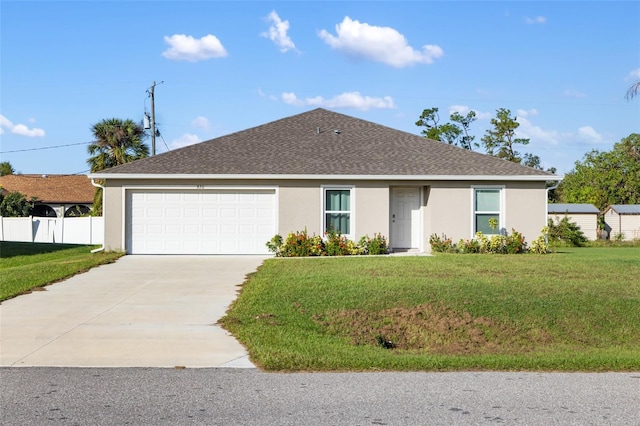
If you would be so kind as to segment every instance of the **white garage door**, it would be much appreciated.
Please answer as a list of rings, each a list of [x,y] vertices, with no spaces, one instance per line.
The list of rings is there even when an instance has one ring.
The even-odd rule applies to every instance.
[[[127,252],[131,254],[268,254],[265,243],[275,235],[275,190],[127,190],[126,229],[126,240]]]

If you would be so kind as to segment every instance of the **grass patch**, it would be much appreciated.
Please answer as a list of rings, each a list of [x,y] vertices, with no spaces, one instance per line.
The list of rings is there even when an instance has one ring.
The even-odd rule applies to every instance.
[[[0,245],[0,301],[14,297],[20,294],[26,293],[85,271],[93,267],[107,263],[111,263],[123,255],[123,253],[111,252],[103,252],[93,253],[89,252],[96,246],[57,244],[10,242],[2,241]]]
[[[253,362],[267,370],[293,371],[364,370],[445,371],[464,370],[603,371],[639,371],[640,364],[640,249],[632,247],[614,248],[568,248],[552,255],[439,255],[431,257],[405,257],[270,259],[249,278],[221,323],[247,347]]]

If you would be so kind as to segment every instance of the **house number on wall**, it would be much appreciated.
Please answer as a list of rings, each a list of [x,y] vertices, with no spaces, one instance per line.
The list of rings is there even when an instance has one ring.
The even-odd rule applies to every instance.
[[[203,189],[206,187],[203,185],[196,185],[196,188],[199,189]]]

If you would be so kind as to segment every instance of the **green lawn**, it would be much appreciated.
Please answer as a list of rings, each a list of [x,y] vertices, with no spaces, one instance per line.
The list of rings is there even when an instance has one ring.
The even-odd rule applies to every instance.
[[[107,252],[90,253],[95,246],[10,242],[0,242],[0,301],[1,301],[77,274],[99,265],[114,262],[123,253]]]
[[[636,247],[563,249],[552,255],[439,255],[431,257],[373,257],[270,259],[244,284],[240,296],[220,322],[248,348],[252,361],[266,370],[302,371],[353,370],[439,370],[640,371],[640,248]]]

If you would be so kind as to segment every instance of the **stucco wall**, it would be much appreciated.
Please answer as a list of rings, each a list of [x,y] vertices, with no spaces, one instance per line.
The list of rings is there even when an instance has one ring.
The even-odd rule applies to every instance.
[[[540,235],[542,228],[546,226],[546,217],[547,211],[546,198],[547,194],[544,182],[515,182],[506,184],[505,204],[505,227],[507,232],[511,233],[512,228],[524,235],[526,241],[530,243]]]
[[[372,235],[378,232],[388,237],[389,229],[388,213],[389,207],[389,185],[378,183],[336,181],[329,185],[316,181],[302,181],[300,182],[279,182],[279,222],[278,226],[279,232],[283,236],[292,231],[300,231],[306,228],[309,234],[322,235],[322,217],[323,193],[321,189],[325,186],[351,186],[355,189],[354,198],[352,225],[353,238],[358,239],[364,235]]]
[[[351,185],[355,186],[353,230],[355,240],[366,234],[371,235],[379,232],[389,238],[390,226],[389,220],[390,196],[393,187],[417,186],[422,189],[421,217],[422,221],[422,249],[429,251],[429,235],[443,233],[455,240],[473,238],[472,187],[478,185],[501,186],[494,182],[370,181],[334,181],[332,185]],[[166,181],[154,180],[109,180],[106,185],[106,203],[103,210],[105,218],[105,246],[107,250],[124,250],[123,197],[122,186],[155,187],[162,188],[203,185],[207,187],[276,187],[279,200],[277,213],[278,221],[277,225],[278,233],[284,236],[289,232],[306,229],[311,234],[322,234],[322,182],[314,180],[300,181],[279,180],[261,181],[234,181],[232,186],[228,181],[194,180]],[[543,181],[505,184],[504,227],[510,232],[512,227],[523,233],[528,243],[537,238],[546,220],[546,193]]]

